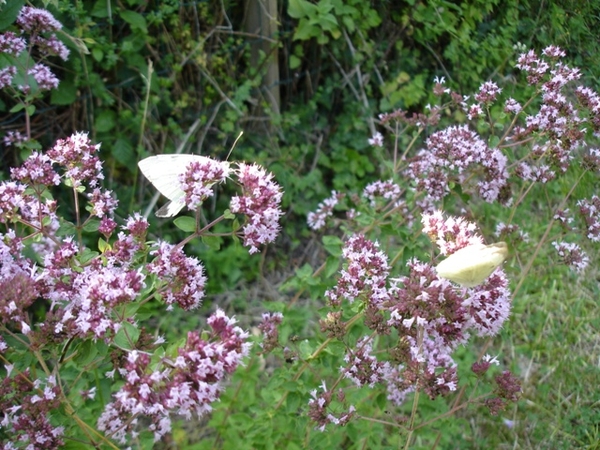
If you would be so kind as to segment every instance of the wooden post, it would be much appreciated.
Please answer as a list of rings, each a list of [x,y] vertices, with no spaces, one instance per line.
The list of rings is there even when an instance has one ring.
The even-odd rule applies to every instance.
[[[258,35],[254,40],[251,36],[252,41],[251,48],[251,60],[253,64],[258,64],[261,52],[267,56],[265,75],[262,82],[261,91],[266,95],[273,112],[279,115],[280,109],[280,101],[278,55],[277,38],[278,23],[277,10],[277,0],[247,0],[246,3],[244,24],[246,32]]]

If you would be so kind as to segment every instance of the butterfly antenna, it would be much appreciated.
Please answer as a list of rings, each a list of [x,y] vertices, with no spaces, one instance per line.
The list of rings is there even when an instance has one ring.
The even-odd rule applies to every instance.
[[[238,141],[239,141],[243,134],[243,131],[241,131],[234,142],[226,158],[226,160],[229,160],[229,158],[235,147]]]

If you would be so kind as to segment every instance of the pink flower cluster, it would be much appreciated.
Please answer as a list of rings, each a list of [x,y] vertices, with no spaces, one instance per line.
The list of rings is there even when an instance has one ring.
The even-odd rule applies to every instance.
[[[580,273],[584,271],[589,264],[589,258],[586,253],[582,250],[580,246],[574,243],[562,242],[555,242],[551,243],[555,248],[558,254],[562,259],[563,263],[568,266],[571,266],[574,271]]]
[[[438,246],[442,255],[449,255],[468,245],[484,243],[480,237],[476,235],[477,226],[473,223],[466,220],[461,217],[452,217],[445,218],[442,212],[438,210],[431,213],[425,214],[422,217],[423,232]],[[447,239],[448,236],[452,236],[452,240]]]
[[[44,154],[33,152],[21,166],[10,170],[13,181],[0,182],[0,223],[17,219],[21,220],[36,231],[40,237],[34,248],[43,255],[57,247],[58,240],[53,238],[60,225],[56,214],[57,202],[48,198],[44,191],[49,187],[60,183],[61,177],[58,170],[62,169],[63,177],[66,184],[73,188],[91,188],[87,195],[90,202],[92,214],[104,220],[106,225],[106,220],[113,215],[118,204],[112,193],[98,187],[103,177],[101,160],[96,156],[100,146],[92,145],[86,133],[78,133],[57,142],[54,147]]]
[[[15,57],[22,53],[26,48],[27,44],[24,38],[18,37],[16,33],[10,31],[0,34],[0,53],[4,53]]]
[[[33,153],[22,166],[10,170],[13,180],[0,182],[0,222],[20,224],[16,229],[30,240],[38,235],[49,244],[42,247],[26,247],[22,238],[11,228],[0,234],[0,327],[32,350],[51,348],[46,346],[57,345],[65,351],[78,339],[115,344],[115,370],[124,378],[124,383],[100,419],[98,426],[111,437],[122,441],[137,434],[138,417],[146,415],[157,440],[170,430],[169,414],[204,415],[223,390],[221,381],[235,370],[249,350],[248,335],[220,310],[207,319],[212,331],[211,339],[201,339],[199,332],[192,332],[174,358],[155,361],[146,350],[160,343],[160,339],[154,341],[142,329],[132,333],[137,326],[136,317],[126,312],[144,301],[141,296],[148,276],[158,278],[158,292],[170,306],[175,303],[188,310],[198,306],[203,296],[206,279],[203,266],[197,259],[186,257],[182,249],[162,242],[151,253],[156,258],[147,265],[141,257],[149,251],[146,242],[149,222],[138,213],[128,218],[116,237],[109,241],[118,225],[112,218],[117,205],[111,192],[101,189],[102,166],[97,154],[99,146],[91,144],[86,135],[80,133],[60,141],[45,154]],[[2,448],[59,448],[63,430],[50,425],[49,412],[60,407],[57,394],[64,395],[52,379],[33,381],[28,371],[11,377],[12,366],[7,366],[8,373],[0,386],[0,419],[2,432],[17,445]],[[86,247],[83,240],[57,233],[56,202],[49,199],[49,188],[63,182],[78,196],[86,191],[88,218],[99,217],[99,230],[108,240],[99,249],[101,253]],[[3,360],[22,357],[22,350],[14,346],[14,340],[0,339],[0,350]],[[30,308],[36,299],[48,305],[43,318],[31,313]],[[260,183],[254,191],[260,200],[266,193]],[[81,389],[84,398],[93,398],[95,390]],[[122,366],[119,359],[123,352],[127,355]],[[68,386],[62,383],[64,394],[69,395]],[[274,315],[271,319],[273,324],[281,317]],[[37,252],[35,260],[29,257],[32,251]],[[266,190],[274,185],[267,183]]]
[[[80,266],[79,257],[82,250],[67,236],[56,251],[46,256],[44,263],[45,268],[38,277],[41,295],[52,302],[50,320],[40,325],[43,333],[53,333],[57,336],[71,337],[75,336],[83,338],[88,337],[110,339],[122,328],[122,321],[115,308],[120,305],[126,305],[134,301],[145,286],[145,277],[140,270],[128,268],[128,263],[112,259],[104,265],[97,259],[85,266]]]
[[[22,256],[23,246],[22,240],[16,237],[14,231],[0,236],[0,324],[15,324],[22,329],[24,323],[26,327],[28,320],[27,308],[38,298],[39,292],[33,276],[33,263]]]
[[[70,53],[67,47],[59,40],[54,32],[59,30],[63,27],[48,10],[25,6],[21,10],[16,20],[16,25],[21,33],[21,37],[11,30],[0,34],[0,52],[10,56],[14,62],[12,65],[0,70],[0,89],[10,86],[19,69],[17,57],[29,47],[29,54],[34,46],[43,57],[58,56],[66,62]],[[37,62],[33,66],[21,68],[27,75],[33,78],[39,90],[49,90],[58,88],[59,81],[49,67],[41,62]],[[32,88],[31,83],[26,83],[16,87],[24,93],[29,93]],[[29,44],[22,36],[29,35]]]
[[[150,273],[157,275],[163,287],[160,291],[164,297],[165,302],[169,305],[176,303],[184,310],[192,310],[200,306],[202,298],[205,296],[205,287],[206,279],[203,266],[200,261],[196,258],[186,256],[181,248],[165,242],[158,242],[158,248],[149,254],[157,256],[149,265],[148,269]]]
[[[258,327],[263,333],[263,341],[261,345],[264,351],[268,353],[279,345],[278,339],[279,337],[278,325],[282,324],[283,314],[278,312],[274,313],[263,313],[261,322]]]
[[[505,224],[502,222],[498,222],[496,226],[495,235],[499,241],[508,241],[514,244],[521,242],[529,242],[529,234],[521,229],[518,225],[514,224]]]
[[[78,132],[67,138],[58,140],[52,149],[46,153],[52,162],[64,168],[65,171],[64,176],[74,188],[87,184],[92,187],[97,187],[104,178],[102,171],[102,164],[98,156],[96,156],[101,144],[92,144],[88,137],[87,133]]]
[[[0,89],[2,89],[8,86],[12,83],[13,78],[16,74],[18,69],[14,66],[10,66],[0,70]]]
[[[327,390],[325,383],[323,382],[321,387],[323,392],[319,394],[316,389],[310,392],[311,398],[309,401],[309,410],[308,414],[311,420],[315,422],[319,431],[324,431],[327,424],[332,424],[342,426],[346,425],[356,414],[356,408],[352,405],[345,405],[346,401],[344,393],[341,389],[336,393]],[[343,411],[339,411],[342,407],[338,406],[334,409],[331,405],[335,400],[344,406]],[[337,416],[330,412],[333,410],[337,411]]]
[[[495,388],[494,392],[496,396],[485,400],[484,403],[488,408],[491,415],[497,415],[500,411],[504,411],[509,405],[515,403],[519,398],[522,391],[520,382],[513,374],[508,371],[504,371],[503,373],[495,377],[496,388]]]
[[[3,139],[4,145],[8,147],[22,143],[27,141],[27,137],[20,132],[11,130],[7,132]],[[0,70],[0,89],[4,88],[3,84],[2,77],[3,70]]]
[[[244,241],[244,245],[250,247],[249,254],[258,252],[258,246],[273,242],[277,236],[280,228],[279,220],[283,213],[280,208],[283,193],[280,186],[273,179],[273,175],[256,164],[250,165],[240,162],[235,172],[243,192],[241,196],[235,196],[231,199],[230,206],[231,213],[246,215],[247,220],[242,229]]]
[[[340,200],[345,197],[345,194],[341,194],[335,191],[331,191],[331,196],[319,203],[317,210],[308,214],[307,220],[309,227],[314,230],[318,230],[324,227],[326,223],[326,218],[333,216],[333,210]]]
[[[23,7],[18,16],[16,22],[19,27],[24,31],[37,34],[44,32],[57,31],[62,29],[62,24],[56,20],[52,14],[49,11],[42,9],[30,7]]]
[[[360,387],[381,384],[387,388],[389,400],[400,405],[417,384],[431,399],[455,391],[459,382],[456,365],[452,357],[453,352],[468,340],[470,335],[491,336],[498,333],[510,314],[510,295],[507,279],[502,269],[498,269],[480,285],[470,289],[461,288],[438,276],[432,264],[410,259],[407,264],[408,275],[391,279],[387,256],[379,249],[379,245],[360,235],[353,235],[345,242],[342,252],[345,262],[335,287],[325,292],[329,305],[339,311],[331,311],[321,323],[322,328],[329,336],[344,339],[347,328],[340,318],[347,305],[361,300],[365,325],[380,335],[398,335],[398,341],[389,348],[373,350],[373,338],[363,338],[347,350],[344,365],[340,368],[342,375]],[[475,224],[456,217],[445,218],[440,211],[422,216],[425,233],[439,246],[441,253],[449,255],[468,245],[483,242],[477,233]],[[325,389],[322,395],[313,394],[309,403],[310,415],[320,429],[329,423],[336,423],[327,410],[333,398]]]
[[[383,380],[385,375],[389,370],[389,362],[379,361],[373,354],[372,344],[368,337],[363,337],[356,345],[355,349],[349,348],[347,353],[344,358],[346,366],[341,369],[344,377],[352,381],[357,387],[368,386],[372,388]]]
[[[227,317],[220,309],[206,321],[213,331],[209,340],[201,339],[198,331],[189,332],[186,342],[177,352],[177,356],[174,360],[164,359],[154,364],[147,353],[136,351],[129,351],[125,365],[118,370],[125,383],[114,396],[114,401],[108,404],[98,422],[98,428],[124,445],[129,437],[135,438],[139,432],[139,418],[146,417],[150,422],[148,429],[154,433],[155,442],[171,430],[170,414],[179,414],[189,419],[193,416],[200,417],[211,411],[210,404],[217,400],[223,390],[222,380],[237,368],[248,354],[251,344],[247,342],[248,334],[235,325],[235,319]]]
[[[366,186],[363,192],[363,196],[369,200],[372,207],[376,207],[376,198],[382,198],[389,201],[395,206],[399,206],[398,201],[401,195],[401,189],[392,179],[385,181],[376,181]]]
[[[11,178],[27,184],[40,184],[49,186],[60,184],[60,177],[57,172],[53,169],[50,157],[46,154],[42,154],[34,151],[21,166],[16,168],[11,168]]]
[[[189,164],[185,172],[180,175],[180,181],[182,189],[185,194],[185,203],[190,210],[195,211],[204,200],[213,195],[212,186],[217,183],[221,183],[225,181],[228,176],[230,171],[228,162],[220,162],[207,157],[199,161],[195,161]]]
[[[389,267],[387,255],[379,249],[379,244],[369,240],[363,235],[354,235],[347,240],[342,251],[342,255],[346,262],[346,268],[342,270],[339,278],[335,287],[326,291],[325,296],[330,304],[338,307],[344,298],[351,303],[360,298],[366,304],[377,307],[387,300],[388,296],[386,284],[389,273]]]
[[[449,184],[455,182],[463,186],[463,191],[467,190],[470,184],[476,182],[475,188],[484,200],[491,203],[500,199],[501,191],[505,188],[508,179],[507,164],[507,159],[499,149],[490,147],[473,131],[469,130],[467,126],[448,127],[431,135],[427,140],[427,148],[420,151],[414,161],[410,163],[406,175],[416,180],[416,190],[424,192],[431,201],[437,202],[442,200],[450,191]],[[472,177],[477,172],[482,172],[483,176],[481,180]]]
[[[40,449],[56,449],[65,444],[62,438],[64,432],[64,427],[56,427],[51,424],[50,419],[54,410],[59,407],[60,388],[58,387],[54,376],[50,376],[44,379],[33,379],[29,370],[20,373],[16,371],[14,365],[5,365],[6,374],[0,383],[0,427],[3,431],[3,438],[8,434],[11,439],[0,444],[3,450],[15,450],[23,448]]]
[[[594,242],[600,242],[600,198],[594,194],[591,199],[581,199],[578,203],[580,213],[583,217],[586,224],[587,238]]]

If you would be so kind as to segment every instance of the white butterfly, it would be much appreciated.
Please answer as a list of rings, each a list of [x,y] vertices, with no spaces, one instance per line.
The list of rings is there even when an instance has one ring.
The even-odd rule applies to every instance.
[[[473,287],[483,283],[499,265],[503,263],[508,255],[508,248],[506,242],[500,242],[488,245],[482,244],[473,244],[463,248],[450,255],[436,266],[436,271],[438,275],[449,280],[466,287]]]
[[[180,154],[166,154],[148,157],[138,162],[138,166],[144,175],[154,186],[159,192],[170,200],[156,212],[156,217],[172,217],[178,214],[185,205],[185,194],[180,185],[179,179],[179,175],[185,172],[188,166],[194,162],[205,162],[211,159],[200,155]],[[229,163],[224,163],[227,170],[226,176],[229,174]]]

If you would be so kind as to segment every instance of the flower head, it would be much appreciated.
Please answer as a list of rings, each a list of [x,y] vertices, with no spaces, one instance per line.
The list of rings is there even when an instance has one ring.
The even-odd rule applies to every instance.
[[[21,29],[30,33],[38,33],[50,31],[56,31],[62,29],[62,24],[54,18],[54,17],[48,10],[25,6],[21,10],[17,18],[16,23]]]
[[[100,144],[92,144],[86,133],[80,133],[78,132],[65,139],[58,140],[53,148],[48,151],[47,154],[53,162],[64,168],[66,177],[75,189],[76,188],[86,183],[95,188],[104,177],[102,170],[102,165],[100,159],[95,155],[100,148]]]
[[[243,163],[239,163],[236,173],[243,192],[242,196],[234,196],[231,201],[230,208],[233,213],[242,214],[247,217],[247,222],[243,227],[244,245],[250,247],[251,254],[259,251],[258,246],[273,242],[276,238],[280,229],[279,220],[283,214],[280,208],[283,193],[280,186],[273,179],[273,175],[256,164],[250,165]]]
[[[198,259],[186,256],[181,248],[172,245],[165,242],[159,242],[159,247],[150,253],[157,256],[148,266],[148,270],[152,273],[157,275],[165,284],[166,289],[163,290],[163,295],[167,304],[171,305],[176,302],[183,310],[191,310],[197,308],[205,294],[204,290],[206,281],[202,264]]]
[[[194,161],[189,164],[185,171],[181,174],[179,179],[182,189],[185,194],[185,202],[189,209],[195,211],[202,202],[213,195],[212,186],[217,183],[221,183],[225,181],[228,176],[230,171],[228,162],[220,162],[204,156],[201,161]]]

